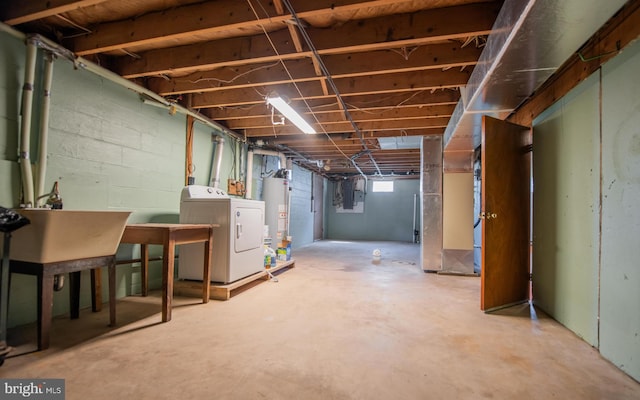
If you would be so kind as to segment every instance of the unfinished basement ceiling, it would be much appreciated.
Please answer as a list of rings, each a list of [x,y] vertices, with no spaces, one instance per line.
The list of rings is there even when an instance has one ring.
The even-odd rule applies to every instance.
[[[587,40],[626,0],[585,3],[581,0],[511,0],[502,7],[504,0],[343,0],[339,1],[319,0],[58,0],[51,2],[26,0],[6,2],[0,9],[0,20],[25,33],[40,33],[82,57],[108,69],[173,102],[190,109],[245,138],[251,144],[282,152],[300,165],[329,177],[360,174],[410,176],[420,170],[420,149],[408,144],[412,136],[445,135],[445,168],[450,171],[471,169],[473,152],[478,143],[478,122],[483,114],[506,117]],[[264,98],[273,92],[285,97],[319,133],[305,134],[269,108]],[[331,164],[330,172],[319,166]]]
[[[228,0],[202,1],[176,0],[59,0],[55,2],[24,0],[10,2],[0,10],[2,21],[25,33],[39,33],[59,43],[67,49],[149,89],[172,101],[192,109],[246,138],[250,143],[260,141],[265,148],[281,151],[304,167],[329,175],[317,166],[330,161],[332,174],[389,174],[406,175],[420,170],[420,149],[381,145],[378,139],[443,134],[460,96],[460,87],[466,85],[502,5],[502,1],[468,0],[372,0],[313,1],[293,0]],[[284,125],[273,125],[282,119],[265,104],[265,96],[274,92],[287,97],[318,133],[307,136],[287,120]]]

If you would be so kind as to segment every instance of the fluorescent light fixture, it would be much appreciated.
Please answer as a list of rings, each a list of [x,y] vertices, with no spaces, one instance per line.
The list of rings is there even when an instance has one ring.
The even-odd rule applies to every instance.
[[[295,125],[306,134],[315,134],[316,132],[295,110],[286,103],[282,97],[276,96],[270,96],[266,98],[266,103],[276,108],[281,114]]]
[[[378,138],[379,145],[382,150],[409,149],[419,149],[422,140],[422,136],[402,136],[400,137],[390,137]]]

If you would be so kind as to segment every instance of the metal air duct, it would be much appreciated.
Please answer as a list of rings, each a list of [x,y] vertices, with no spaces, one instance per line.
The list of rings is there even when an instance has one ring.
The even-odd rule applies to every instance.
[[[478,63],[472,73],[466,87],[461,88],[461,98],[456,107],[444,134],[444,164],[473,171],[473,150],[480,145],[482,115],[504,119],[537,89],[611,17],[625,4],[626,0],[591,1],[577,0],[506,0],[497,18]]]

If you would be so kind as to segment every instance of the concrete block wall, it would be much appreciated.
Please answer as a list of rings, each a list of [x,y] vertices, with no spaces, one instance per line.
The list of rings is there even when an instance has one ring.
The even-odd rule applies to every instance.
[[[338,240],[359,240],[396,241],[413,242],[413,222],[414,196],[418,195],[418,204],[419,206],[420,179],[399,179],[394,181],[394,193],[372,193],[372,181],[368,179],[366,195],[364,197],[364,211],[360,213],[336,213],[336,207],[331,205],[336,182],[328,182],[328,193],[325,197],[327,228],[327,238]]]
[[[291,201],[289,235],[293,237],[292,246],[293,249],[307,245],[313,242],[313,212],[311,212],[311,182],[313,174],[311,171],[302,168],[293,163],[290,186],[292,190],[290,191]],[[263,200],[262,191],[262,184],[264,176],[269,176],[278,169],[279,157],[271,156],[254,155],[253,166],[253,199]]]
[[[290,231],[290,235],[293,237],[292,248],[300,247],[309,244],[313,242],[313,232],[314,216],[311,205],[313,172],[303,169],[294,164],[292,172],[291,190]]]
[[[20,179],[17,161],[18,157],[18,136],[14,133],[19,132],[19,114],[21,98],[19,94],[22,89],[22,78],[25,60],[24,55],[24,44],[11,38],[4,34],[0,34],[0,73],[0,205],[7,207],[17,205],[18,197],[11,187],[18,187]]]
[[[128,222],[178,222],[180,193],[184,185],[186,117],[180,114],[170,115],[168,110],[144,104],[136,93],[82,69],[76,69],[67,60],[57,59],[54,64],[45,190],[49,190],[58,181],[65,208],[91,210],[112,209],[133,211]],[[0,187],[0,206],[18,207],[21,187],[17,157],[25,50],[24,42],[0,32],[0,105]],[[12,279],[9,318],[10,327],[32,322],[36,319],[36,301],[35,278],[15,273]],[[214,145],[211,140],[213,129],[200,123],[194,124],[193,160],[196,167],[196,184],[208,184]],[[117,270],[117,296],[140,293],[140,264],[119,266]],[[38,126],[42,92],[41,77],[42,52],[38,51],[38,59],[34,96],[34,117],[32,121],[31,158],[34,164],[38,157]],[[63,290],[54,294],[54,316],[68,312],[68,288],[66,284]],[[232,146],[227,146],[223,155],[221,177],[225,183],[233,166]],[[139,246],[121,245],[118,250],[117,259],[139,258]],[[90,306],[89,273],[82,273],[81,307]],[[159,288],[161,283],[160,261],[150,264],[150,288]],[[162,255],[160,246],[151,246],[151,257]],[[107,287],[105,272],[103,287]],[[106,290],[103,299],[107,300]]]

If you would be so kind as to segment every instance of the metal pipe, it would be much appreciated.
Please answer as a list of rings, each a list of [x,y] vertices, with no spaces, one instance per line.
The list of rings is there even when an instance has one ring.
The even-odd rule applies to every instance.
[[[210,180],[210,186],[215,188],[219,188],[220,180],[220,172],[223,153],[225,139],[221,136],[216,136],[216,146],[214,158],[212,165],[212,168]]]
[[[413,243],[416,243],[416,234],[415,236],[416,228],[416,212],[417,198],[417,194],[414,194],[413,199],[414,200],[413,205],[413,232],[412,230]]]
[[[296,24],[306,44],[310,48],[319,67],[334,93],[343,111],[344,116],[351,124],[354,130],[357,134],[364,149],[369,150],[361,131],[353,119],[349,111],[349,108],[342,97],[330,73],[321,58],[319,53],[315,47],[304,27],[305,25],[299,18],[289,0],[281,0],[288,10]],[[379,175],[383,175],[372,154],[368,153],[369,157]],[[366,176],[356,164],[355,160],[351,160],[359,173],[364,176],[366,181]]]
[[[53,70],[54,54],[47,52],[45,59],[43,87],[43,101],[40,125],[39,146],[39,154],[37,168],[36,202],[44,195],[44,189],[47,165],[48,138],[51,95],[51,91],[53,76]],[[36,204],[36,208],[41,205]]]
[[[280,144],[276,144],[276,148],[280,149],[287,152],[292,153],[292,154],[306,162],[307,162],[311,163],[315,161],[309,159],[305,156],[298,152],[292,149],[285,145]]]
[[[278,157],[279,159],[279,169],[283,169],[286,168],[286,155],[280,152],[270,150],[258,149],[254,149],[252,150],[254,154],[271,156]]]
[[[247,155],[246,179],[245,186],[245,199],[252,199],[252,180],[253,158],[253,154],[254,156],[253,150],[249,149]]]
[[[287,204],[286,209],[286,216],[285,220],[286,228],[286,235],[284,235],[282,239],[285,240],[287,239],[287,236],[291,236],[290,229],[291,204],[291,181],[287,179],[289,185],[285,185],[285,189],[286,203]]]
[[[23,86],[21,131],[20,140],[19,163],[20,161],[22,179],[24,203],[25,207],[31,207],[35,206],[34,186],[30,157],[31,122],[33,103],[33,91],[34,85],[37,50],[36,42],[33,38],[29,38],[27,42],[27,46],[24,83]]]
[[[204,124],[243,142],[247,139],[235,132],[196,112],[181,105],[168,102],[166,99],[152,91],[122,77],[82,57],[78,57],[71,51],[65,48],[41,35],[30,35],[29,38],[35,40],[39,47],[46,49],[59,56],[73,62],[75,66],[84,69],[110,81],[156,101],[167,108],[173,107],[178,113],[191,116],[199,122]],[[4,23],[0,22],[0,31],[5,32],[19,39],[25,40],[28,36],[23,33]]]
[[[240,157],[239,178],[240,181],[244,183],[246,175],[245,170],[246,157],[245,154],[245,146],[243,145],[239,145]]]
[[[238,181],[239,180],[240,160],[240,149],[239,142],[235,140],[235,146],[234,167],[234,180]]]
[[[287,161],[286,156],[282,153],[275,151],[260,149],[249,149],[247,156],[247,166],[245,190],[246,189],[245,198],[250,199],[252,198],[252,176],[253,160],[253,156],[257,154],[259,155],[263,155],[279,157],[279,169],[286,168]]]
[[[361,175],[364,177],[365,181],[365,185],[367,184],[368,180],[368,178],[366,174],[364,174],[364,173],[357,164],[355,160],[355,159],[350,158],[350,162],[351,161],[353,165],[360,174]]]
[[[77,57],[75,64],[84,69],[95,74],[140,94],[147,96],[169,108],[174,107],[177,112],[186,116],[191,116],[196,120],[204,124],[243,142],[244,138],[238,134],[198,113],[193,111],[178,104],[169,102],[161,96],[128,80],[81,57]]]
[[[27,36],[23,33],[15,29],[11,26],[4,23],[0,22],[0,31],[3,32],[7,33],[20,40],[25,40]]]

